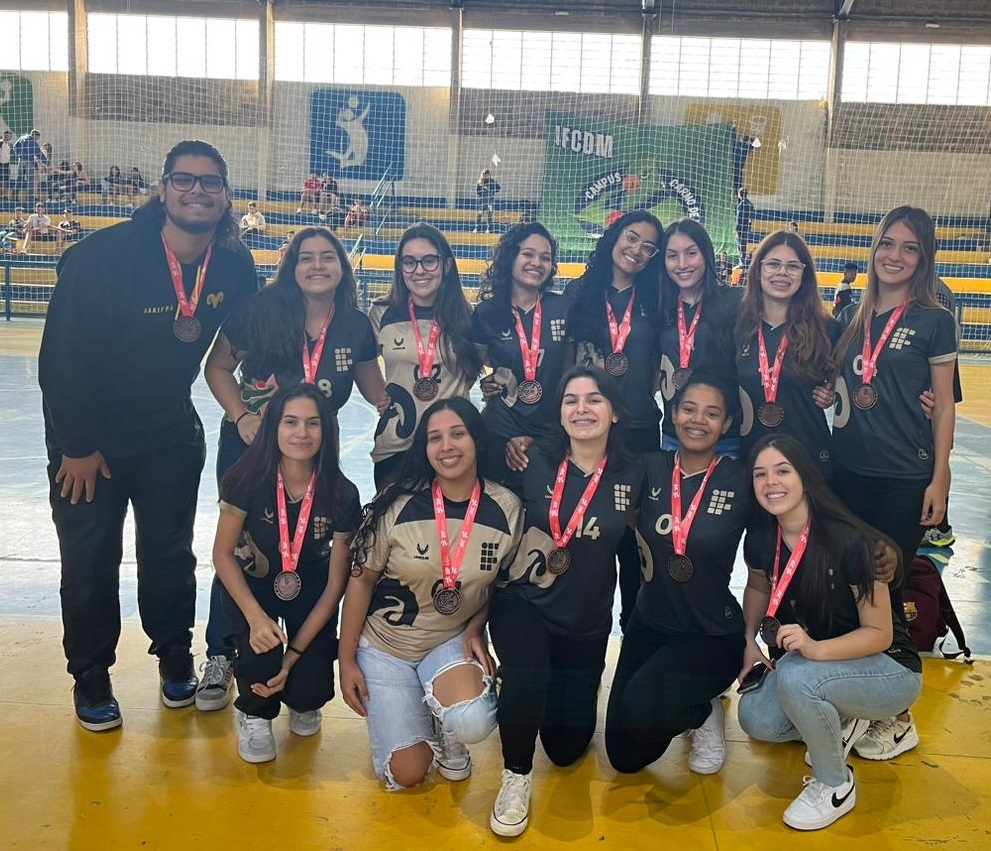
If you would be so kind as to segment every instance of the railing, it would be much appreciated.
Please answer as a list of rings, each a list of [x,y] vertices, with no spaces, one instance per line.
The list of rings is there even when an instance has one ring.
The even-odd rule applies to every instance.
[[[396,194],[395,189],[394,166],[390,163],[385,172],[373,191],[371,196],[370,205],[372,213],[372,219],[375,227],[374,234],[378,235],[396,208],[395,201]]]

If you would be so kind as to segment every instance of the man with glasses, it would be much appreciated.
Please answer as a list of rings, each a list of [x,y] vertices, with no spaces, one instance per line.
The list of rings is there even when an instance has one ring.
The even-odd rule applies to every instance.
[[[49,307],[39,360],[49,464],[50,498],[61,550],[61,598],[67,668],[75,679],[74,700],[78,721],[86,730],[109,730],[123,723],[108,677],[120,632],[119,577],[124,519],[130,503],[136,528],[138,604],[142,625],[151,642],[149,652],[158,656],[162,702],[171,708],[192,704],[198,684],[190,651],[196,592],[192,538],[197,492],[205,456],[203,427],[191,401],[190,388],[219,325],[257,288],[253,259],[238,237],[226,162],[218,150],[204,141],[183,141],[169,151],[157,189],[131,219],[88,235],[68,252],[58,266],[58,280]]]

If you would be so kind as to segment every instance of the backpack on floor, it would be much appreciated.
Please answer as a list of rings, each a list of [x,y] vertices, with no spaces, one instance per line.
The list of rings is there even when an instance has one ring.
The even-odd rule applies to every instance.
[[[954,659],[962,655],[966,663],[973,662],[962,628],[950,600],[941,576],[931,559],[917,555],[911,564],[903,591],[906,621],[913,641],[920,652],[937,651],[945,658]],[[944,648],[948,632],[952,632],[957,644],[957,650]]]

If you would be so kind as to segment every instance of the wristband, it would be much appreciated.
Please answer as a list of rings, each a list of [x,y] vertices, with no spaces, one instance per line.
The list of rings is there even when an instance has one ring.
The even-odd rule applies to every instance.
[[[303,655],[303,651],[298,649],[291,644],[287,644],[287,651],[291,651],[300,656]]]
[[[234,420],[234,423],[236,427],[242,419],[246,416],[250,414],[250,411],[247,410],[244,412]]]

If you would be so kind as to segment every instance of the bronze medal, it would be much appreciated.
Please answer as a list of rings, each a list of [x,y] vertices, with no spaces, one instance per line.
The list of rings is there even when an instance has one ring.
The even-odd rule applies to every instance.
[[[777,648],[777,638],[778,632],[781,626],[780,622],[774,617],[766,616],[761,620],[759,627],[759,634],[762,640],[768,648]]]
[[[439,390],[439,386],[438,382],[431,378],[420,378],[415,382],[413,390],[415,397],[421,401],[428,402],[434,399],[438,394]]]
[[[570,566],[571,560],[571,553],[566,547],[555,547],[549,554],[547,560],[547,566],[549,571],[555,575],[560,575],[567,571]]]
[[[870,410],[877,404],[878,398],[878,393],[875,387],[871,384],[863,383],[856,388],[853,398],[855,405],[862,410]]]
[[[784,420],[785,415],[782,406],[775,402],[765,402],[760,407],[758,411],[758,419],[762,425],[768,428],[775,428],[781,425]]]
[[[538,381],[529,379],[522,382],[518,385],[517,395],[521,402],[528,405],[536,404],[542,398],[543,392],[542,386]]]
[[[694,567],[690,558],[686,555],[680,555],[676,553],[669,557],[668,562],[668,572],[672,579],[680,583],[688,582],[692,577],[694,573]]]
[[[676,390],[680,389],[688,380],[692,374],[692,370],[687,368],[677,368],[672,375],[672,381],[673,385]]]
[[[299,595],[301,588],[301,581],[298,575],[295,571],[281,571],[275,578],[273,584],[276,596],[281,600],[286,601],[290,601],[294,599]]]
[[[353,577],[358,577],[362,575],[363,571],[363,566],[354,562],[353,562],[350,569],[350,575]]]
[[[615,377],[620,377],[627,373],[629,366],[629,358],[622,352],[614,352],[605,357],[604,364],[606,372]]]
[[[189,316],[181,315],[174,321],[173,328],[174,334],[181,342],[188,343],[194,342],[201,336],[202,330],[201,322],[194,316]]]
[[[461,606],[462,600],[462,593],[456,588],[446,588],[442,587],[435,592],[433,596],[433,603],[437,613],[447,616],[455,614]]]

